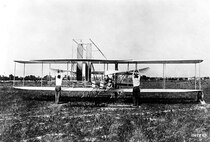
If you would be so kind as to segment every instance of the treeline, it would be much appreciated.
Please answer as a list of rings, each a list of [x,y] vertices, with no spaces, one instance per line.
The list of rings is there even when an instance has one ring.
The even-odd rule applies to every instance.
[[[40,76],[30,75],[28,75],[24,77],[24,80],[28,80],[35,81],[43,79],[41,80],[48,80],[46,81],[53,80],[56,78],[49,75],[45,75],[42,79]],[[151,80],[149,81],[158,80],[163,80],[163,78],[161,77],[150,77],[143,75],[141,76],[141,80],[145,80],[146,81]],[[180,77],[166,77],[166,80],[177,80],[182,81],[189,80],[193,80],[193,76],[192,78]],[[5,81],[10,80],[14,80],[14,75],[10,74],[9,76],[0,75],[0,80]],[[72,79],[76,79],[75,77],[71,78],[69,77],[71,76],[66,76],[65,74],[64,79],[70,80]],[[15,76],[15,80],[23,80],[23,77]],[[201,79],[203,80],[210,79],[209,77],[202,77]],[[131,79],[131,77],[128,78]]]
[[[42,78],[39,76],[31,75],[27,75],[29,76],[25,76],[24,79],[24,80],[28,80],[35,81],[43,79],[44,80],[50,80],[55,79],[51,76],[47,75]],[[14,75],[10,74],[9,76],[0,75],[0,80],[5,81],[10,80],[14,80]],[[23,77],[15,76],[15,80],[23,80]]]

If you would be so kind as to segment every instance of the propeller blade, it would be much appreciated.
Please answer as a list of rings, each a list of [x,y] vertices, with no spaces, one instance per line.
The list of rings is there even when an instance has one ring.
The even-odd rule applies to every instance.
[[[49,68],[53,71],[58,72],[58,71],[62,72],[66,72],[75,73],[73,71],[60,69]]]

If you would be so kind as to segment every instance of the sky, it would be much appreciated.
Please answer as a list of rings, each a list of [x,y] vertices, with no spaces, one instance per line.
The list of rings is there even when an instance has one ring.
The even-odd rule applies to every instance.
[[[210,0],[116,0],[17,0],[1,0],[0,3],[0,66],[0,75],[8,75],[14,73],[14,60],[48,59],[53,58],[72,58],[72,49],[76,46],[72,39],[91,39],[97,44],[108,59],[123,59],[146,60],[181,59],[203,59],[204,61],[201,65],[201,76],[210,76],[210,24]],[[170,65],[166,67],[168,76],[194,76],[194,65]],[[162,67],[154,65],[151,68],[150,74],[154,76],[162,74]],[[22,67],[19,63],[17,66],[17,72],[22,72]],[[33,69],[30,65],[27,69],[28,73],[37,69]],[[94,58],[102,58],[97,53]]]

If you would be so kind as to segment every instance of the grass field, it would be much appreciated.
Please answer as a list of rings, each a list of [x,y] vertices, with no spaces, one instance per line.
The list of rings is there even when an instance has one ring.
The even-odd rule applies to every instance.
[[[210,96],[209,81],[203,81],[202,84],[204,91],[207,105],[203,106],[198,104],[194,101],[196,94],[143,94],[141,99],[143,103],[141,104],[140,108],[134,108],[130,106],[132,102],[129,97],[122,97],[117,100],[111,100],[106,97],[86,98],[75,97],[68,97],[64,93],[60,104],[54,104],[54,92],[27,91],[15,90],[8,84],[1,84],[0,91],[0,126],[0,141],[10,142],[15,141],[37,142],[40,141],[48,142],[67,141],[82,141],[99,142],[103,141],[114,142],[138,142],[194,142],[199,141],[206,142],[210,142],[210,107],[208,104],[210,101]],[[178,88],[193,87],[193,83],[180,82],[176,81],[166,86],[169,88],[173,85],[174,88]],[[159,84],[149,84],[143,83],[143,87],[162,86]],[[96,100],[100,102],[95,103]]]

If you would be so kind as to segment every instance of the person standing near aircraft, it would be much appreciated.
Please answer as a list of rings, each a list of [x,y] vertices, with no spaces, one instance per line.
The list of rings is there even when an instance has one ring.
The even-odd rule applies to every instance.
[[[133,105],[137,107],[139,106],[139,102],[140,92],[140,74],[138,70],[135,70],[135,73],[134,71],[132,75],[133,85]]]
[[[113,85],[112,80],[113,79],[109,78],[108,83],[106,85],[106,91],[107,91],[113,88]]]
[[[63,76],[62,75],[62,71],[58,70],[56,74],[56,81],[55,94],[55,103],[58,104],[59,102],[59,98],[61,94],[61,89]]]

